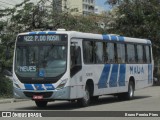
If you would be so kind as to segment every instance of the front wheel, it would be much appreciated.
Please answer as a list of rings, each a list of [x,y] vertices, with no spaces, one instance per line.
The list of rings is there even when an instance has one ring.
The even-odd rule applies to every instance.
[[[42,108],[46,107],[48,102],[46,101],[35,101],[37,107]]]
[[[85,107],[89,105],[90,101],[90,93],[88,87],[86,85],[84,97],[80,99],[77,100],[78,104],[83,107]]]

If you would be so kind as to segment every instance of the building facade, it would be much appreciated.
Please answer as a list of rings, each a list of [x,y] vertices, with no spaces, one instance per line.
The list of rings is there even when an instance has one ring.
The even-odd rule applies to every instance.
[[[94,13],[95,5],[95,0],[53,0],[53,6],[54,6],[56,10],[61,11],[69,11],[73,14],[81,14],[86,15],[92,13]]]

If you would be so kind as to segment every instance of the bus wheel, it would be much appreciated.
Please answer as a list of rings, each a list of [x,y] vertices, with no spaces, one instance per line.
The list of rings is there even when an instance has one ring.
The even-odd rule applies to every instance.
[[[95,102],[97,102],[99,98],[99,96],[92,96],[90,99],[90,101]]]
[[[134,82],[132,81],[130,81],[128,85],[128,92],[123,93],[119,93],[118,95],[118,99],[123,100],[128,100],[133,99],[134,95]]]
[[[46,106],[48,102],[46,101],[35,101],[35,102],[37,106],[37,107],[41,108],[46,107]]]
[[[133,99],[134,95],[134,85],[133,81],[129,81],[128,90],[128,91],[125,96],[125,98],[128,99],[126,100]]]
[[[89,105],[90,101],[90,93],[87,85],[85,89],[85,94],[83,98],[77,100],[78,104],[83,107],[85,107]]]

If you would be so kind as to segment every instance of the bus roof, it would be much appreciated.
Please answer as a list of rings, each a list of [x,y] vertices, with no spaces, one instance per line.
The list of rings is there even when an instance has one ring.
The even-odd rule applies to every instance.
[[[58,31],[37,31],[31,32],[19,33],[19,35],[34,35],[38,34],[37,35],[54,34],[67,34],[71,37],[69,38],[82,38],[93,39],[97,40],[96,39],[100,40],[111,41],[127,42],[137,43],[150,44],[151,44],[151,41],[147,39],[134,38],[121,36],[113,34],[99,34],[87,33],[75,31],[66,31],[63,29],[62,29]]]

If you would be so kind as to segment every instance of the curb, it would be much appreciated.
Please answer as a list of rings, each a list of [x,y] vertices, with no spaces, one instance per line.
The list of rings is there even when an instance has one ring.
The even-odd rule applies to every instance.
[[[17,102],[30,101],[27,99],[16,99],[12,98],[10,99],[0,99],[0,104],[6,103],[10,103]]]

